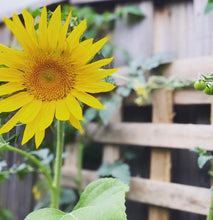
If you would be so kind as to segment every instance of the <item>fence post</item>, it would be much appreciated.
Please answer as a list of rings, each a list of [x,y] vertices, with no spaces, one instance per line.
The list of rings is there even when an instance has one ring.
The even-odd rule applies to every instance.
[[[170,89],[160,89],[153,92],[152,97],[153,108],[152,117],[152,121],[155,123],[172,123],[173,115],[173,97],[172,90]],[[171,178],[171,151],[168,149],[153,148],[151,151],[150,177],[150,179],[159,181],[170,182]],[[169,211],[168,209],[152,206],[149,209],[149,220],[169,220]]]

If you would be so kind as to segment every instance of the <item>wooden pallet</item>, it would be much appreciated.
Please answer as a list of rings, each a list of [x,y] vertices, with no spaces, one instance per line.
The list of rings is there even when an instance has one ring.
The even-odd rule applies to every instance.
[[[205,215],[208,213],[211,197],[210,190],[206,188],[190,186],[179,184],[171,183],[171,149],[192,149],[197,146],[213,152],[213,126],[209,125],[181,124],[172,123],[174,114],[173,109],[173,104],[181,104],[185,105],[194,104],[213,104],[212,96],[207,96],[201,92],[189,89],[178,91],[174,91],[168,88],[153,91],[151,104],[153,108],[152,123],[138,123],[122,122],[122,118],[118,117],[119,108],[116,115],[117,120],[113,120],[108,126],[102,126],[92,123],[87,126],[86,131],[87,135],[92,135],[93,141],[102,143],[106,146],[103,154],[104,161],[112,162],[119,158],[119,148],[126,144],[141,147],[145,146],[151,148],[150,179],[135,177],[131,177],[130,191],[127,196],[128,199],[139,202],[150,204],[149,220],[165,220],[169,219],[169,209],[173,209],[200,214]],[[197,78],[196,74],[198,70],[204,70],[204,73],[209,73],[213,68],[213,57],[203,57],[205,58],[182,60],[178,60],[172,63],[165,71],[165,75],[171,75],[171,73],[180,73],[179,76]],[[75,181],[73,181],[76,175],[77,169],[73,163],[70,168],[70,163],[66,162],[63,171],[62,186],[75,186]],[[90,182],[98,178],[97,174],[93,171],[83,170],[83,184],[84,188]],[[129,99],[128,104],[134,103]]]

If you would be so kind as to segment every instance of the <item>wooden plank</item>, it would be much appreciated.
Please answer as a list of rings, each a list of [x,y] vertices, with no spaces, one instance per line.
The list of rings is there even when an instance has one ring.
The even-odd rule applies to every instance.
[[[120,147],[115,145],[107,144],[109,145],[105,145],[103,149],[103,156],[102,161],[104,162],[108,162],[112,164],[116,161],[120,159]],[[122,103],[119,103],[119,104],[116,108],[112,114],[111,118],[110,119],[109,124],[112,124],[123,121],[122,120]]]
[[[151,56],[152,54],[152,49],[153,27],[153,18],[154,6],[152,1],[143,1],[137,4],[140,9],[145,13],[146,17],[142,21],[132,25],[129,24],[129,20],[126,18],[122,19],[118,19],[116,22],[115,28],[113,36],[113,42],[117,47],[125,49],[130,55],[132,59],[145,59]],[[114,62],[115,66],[122,66],[126,64],[126,60],[124,56],[122,56],[120,52],[116,49],[114,52],[114,58],[115,56]]]
[[[171,89],[158,89],[160,90],[155,90],[152,94],[153,106],[152,117],[152,121],[155,123],[172,123],[174,114],[173,111],[173,94]],[[150,175],[150,179],[155,180],[167,182],[171,182],[171,153],[169,149],[152,148],[151,153]],[[167,209],[163,209],[159,207],[150,206],[149,211],[149,220],[169,220],[169,212]]]
[[[127,195],[128,199],[139,202],[168,208],[173,209],[205,215],[208,213],[209,206],[211,199],[211,194],[209,189],[204,188],[200,187],[188,186],[180,184],[170,183],[145,179],[136,177],[132,177],[130,185],[130,191]],[[61,185],[65,187],[76,187],[76,183],[74,180],[76,176],[77,171],[68,167],[63,167],[62,172],[62,176]],[[95,171],[83,170],[83,186],[85,187],[91,182],[98,179],[97,173]]]
[[[207,95],[202,91],[198,91],[191,89],[183,89],[174,92],[174,98],[173,96],[174,102],[174,104],[185,105],[209,104],[213,103],[213,96],[209,95]]]
[[[65,0],[30,0],[32,1],[26,0],[21,0],[17,1],[11,0],[7,0],[6,2],[5,0],[3,4],[1,4],[0,13],[0,22],[4,21],[3,20],[3,17],[11,17],[13,13],[15,13],[20,14],[24,8],[30,7],[32,8],[36,8],[41,7],[45,5],[49,5],[57,3],[60,3],[64,1]]]
[[[102,143],[121,144],[125,144],[141,146],[161,147],[165,148],[186,149],[191,149],[197,146],[201,148],[206,150],[213,151],[213,145],[212,147],[213,139],[212,135],[213,131],[213,126],[205,125],[183,124],[174,124],[136,123],[126,123],[117,123],[113,125],[106,127],[100,126],[92,123],[88,125],[86,133],[91,136],[96,129],[97,131],[93,137],[92,137],[94,141]]]
[[[202,105],[209,104],[213,103],[213,96],[209,95],[206,95],[203,91],[199,91],[192,89],[184,89],[180,90],[174,90],[173,94],[173,103],[179,105]],[[124,100],[124,105],[130,106],[133,105],[137,105],[135,104],[136,94],[134,93],[132,93],[129,97]],[[152,102],[151,98],[150,100],[143,104],[146,105],[150,105]]]
[[[207,57],[202,57],[187,59],[183,59],[177,60],[173,62],[166,68],[165,69],[163,73],[166,76],[177,76],[177,78],[186,79],[192,79],[190,80],[197,79],[200,73],[201,74],[205,74],[210,75],[208,74],[212,73],[213,65],[213,57],[211,56],[205,56]]]

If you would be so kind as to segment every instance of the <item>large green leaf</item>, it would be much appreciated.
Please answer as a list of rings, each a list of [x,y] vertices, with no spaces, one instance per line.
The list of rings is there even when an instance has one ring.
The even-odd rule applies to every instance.
[[[26,220],[50,220],[48,219],[55,220],[60,220],[65,214],[65,213],[59,210],[51,208],[44,208],[46,209],[41,209],[37,211],[35,211],[29,214],[25,219]]]
[[[55,209],[48,208],[39,210],[32,213],[27,216],[24,220],[49,220],[47,219],[56,220],[126,220],[125,207],[125,193],[129,190],[128,186],[115,179],[111,178],[104,178],[90,184],[86,189],[81,196],[80,200],[72,212],[67,214]]]

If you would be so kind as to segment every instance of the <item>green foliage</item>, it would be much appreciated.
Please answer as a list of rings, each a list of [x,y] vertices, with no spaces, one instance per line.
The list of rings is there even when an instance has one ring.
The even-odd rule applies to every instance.
[[[209,76],[208,77],[202,74],[201,74],[199,78],[199,79],[194,82],[194,88],[201,91],[204,90],[202,91],[208,95],[213,95],[213,74],[209,74],[211,75]]]
[[[49,208],[39,210],[29,214],[24,220],[38,220],[36,219],[44,220],[48,219],[55,220],[88,220],[126,220],[125,207],[124,202],[125,204],[125,193],[129,190],[128,186],[115,179],[108,178],[104,178],[94,182],[88,185],[86,189],[81,196],[80,200],[71,213],[65,213],[55,209]]]
[[[122,182],[128,185],[129,185],[130,181],[130,170],[129,165],[126,164],[121,161],[116,161],[115,163],[111,165],[111,164],[107,162],[102,164],[100,168],[99,168],[97,172],[100,177],[112,177],[116,178]]]
[[[207,4],[206,5],[204,13],[207,14],[211,12],[212,12],[213,8],[213,0],[208,0]]]
[[[112,114],[116,107],[121,101],[121,97],[116,97],[118,98],[112,98],[104,99],[103,98],[102,103],[105,107],[104,109],[100,110],[95,109],[91,108],[88,108],[85,112],[84,116],[86,123],[90,122],[96,119],[99,120],[102,124],[106,125],[108,124]]]
[[[207,162],[212,160],[213,158],[213,156],[212,155],[208,155],[207,151],[203,149],[201,149],[198,147],[194,148],[196,149],[192,149],[192,151],[198,153],[199,157],[198,155],[198,162],[197,160],[198,166],[200,169],[204,167],[204,166]]]
[[[0,207],[0,219],[5,220],[12,220],[14,218],[13,213],[9,210],[2,207]]]

